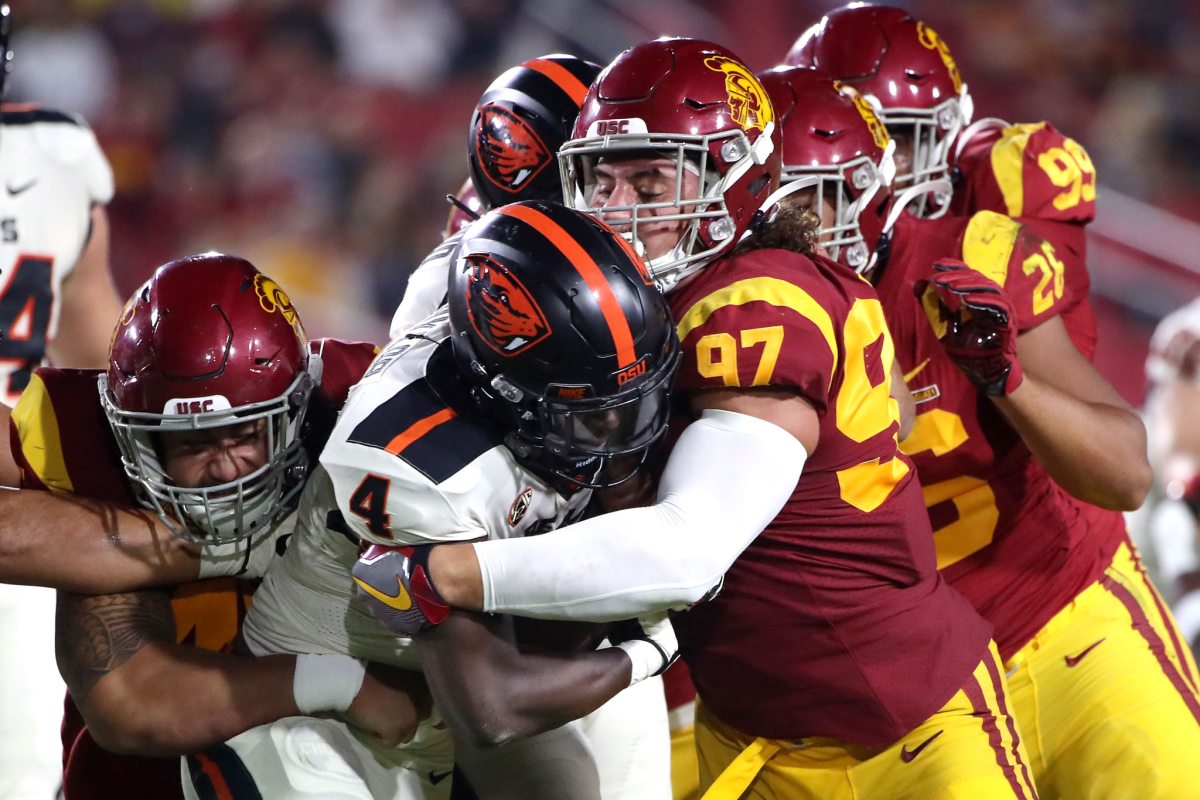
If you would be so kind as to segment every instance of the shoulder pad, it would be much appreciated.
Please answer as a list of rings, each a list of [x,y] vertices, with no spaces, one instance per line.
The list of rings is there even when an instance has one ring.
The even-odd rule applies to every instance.
[[[971,217],[963,234],[962,247],[962,260],[968,266],[984,275],[1002,287],[1006,284],[1011,256],[1021,227],[1019,223],[1007,216],[990,211],[981,211]]]

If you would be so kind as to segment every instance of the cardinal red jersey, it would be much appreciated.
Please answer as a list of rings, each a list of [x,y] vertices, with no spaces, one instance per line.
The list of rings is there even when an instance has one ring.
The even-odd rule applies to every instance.
[[[1086,245],[1084,227],[1095,218],[1096,176],[1094,165],[1084,148],[1046,122],[1012,125],[993,119],[991,124],[968,129],[970,138],[959,138],[951,214],[967,217],[985,209],[1023,220],[1061,252],[1074,252],[1081,266],[1067,274],[1067,289],[1073,299],[1062,311],[1063,321],[1075,345],[1089,360],[1093,357],[1097,336],[1094,315],[1088,301],[1090,282],[1086,267]]]
[[[999,283],[1013,303],[1021,331],[1053,318],[1067,302],[1063,271],[1076,266],[1059,259],[1055,248],[1012,220],[988,211],[968,219],[920,220],[905,214],[894,229],[890,255],[876,287],[895,343],[896,355],[917,405],[914,427],[900,448],[914,460],[933,530],[939,565],[947,579],[995,626],[994,636],[1003,659],[1009,657],[1081,590],[1099,577],[1105,566],[1102,535],[1082,512],[1083,505],[1069,496],[1052,480],[990,400],[982,396],[946,355],[929,318],[937,306],[929,289],[922,301],[914,298],[914,283],[932,276],[932,263],[942,257],[958,258]]]
[[[718,260],[670,295],[684,354],[676,391],[723,387],[780,386],[799,392],[817,411],[820,442],[808,458],[794,493],[778,516],[729,569],[720,595],[676,618],[682,652],[706,707],[724,721],[750,735],[789,740],[822,735],[878,749],[895,741],[935,713],[966,681],[987,650],[990,628],[938,574],[930,531],[911,464],[897,449],[898,407],[889,394],[893,348],[876,294],[866,282],[840,264],[780,250],[762,250]]]
[[[137,504],[123,470],[119,448],[99,401],[97,378],[101,371],[41,368],[34,375],[12,415],[11,436],[13,453],[22,474],[22,488],[60,491],[131,506]],[[64,797],[68,800],[106,800],[110,798],[182,798],[179,759],[119,755],[104,750],[91,738],[79,710],[67,695],[62,733],[64,749]],[[235,638],[256,584],[232,578],[218,578],[176,587],[171,594],[178,641],[210,650],[221,650]],[[375,347],[367,344],[319,340],[310,345],[322,354],[324,367],[320,392],[310,402],[304,445],[319,452],[352,385],[359,380],[374,357]]]

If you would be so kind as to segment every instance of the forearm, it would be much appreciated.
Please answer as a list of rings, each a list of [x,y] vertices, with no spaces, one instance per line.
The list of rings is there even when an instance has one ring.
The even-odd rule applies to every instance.
[[[458,739],[475,748],[487,748],[550,730],[594,711],[630,684],[631,659],[618,647],[567,654],[522,654],[512,641],[511,618],[455,611],[441,624],[419,635],[422,664],[436,705]]]
[[[1152,479],[1147,457],[1147,443],[1145,427],[1138,416],[1130,410],[1109,404],[1082,400],[1027,372],[1022,384],[1007,397],[993,398],[996,405],[1051,476],[1067,492],[1079,499],[1111,510],[1133,510],[1141,506]]]
[[[95,739],[105,748],[117,752],[160,757],[184,755],[200,751],[257,726],[300,714],[292,692],[296,656],[241,657],[178,644],[158,642],[144,646],[117,670],[104,678],[77,704]]]
[[[530,539],[481,542],[467,547],[438,547],[429,558],[435,585],[452,606],[550,619],[617,620],[695,603],[707,593],[751,541],[769,524],[794,490],[806,456],[803,446],[779,427],[748,415],[707,412],[705,417],[685,429],[672,452],[661,481],[656,505],[617,511]]]
[[[200,560],[195,548],[170,533],[153,514],[137,509],[130,509],[61,493],[30,490],[0,491],[0,583],[39,585],[87,594],[104,594],[195,580],[199,574]]]

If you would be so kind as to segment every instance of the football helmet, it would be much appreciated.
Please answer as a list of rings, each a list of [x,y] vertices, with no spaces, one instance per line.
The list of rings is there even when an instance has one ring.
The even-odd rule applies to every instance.
[[[128,301],[112,338],[107,372],[99,377],[100,400],[120,448],[124,469],[140,503],[155,512],[173,533],[198,544],[241,540],[272,522],[300,494],[308,460],[301,446],[300,432],[311,393],[320,380],[320,359],[310,352],[298,314],[281,288],[244,259],[212,253],[181,259],[162,266]],[[159,437],[174,432],[221,427],[264,419],[269,450],[266,463],[251,474],[220,485],[197,488],[180,487],[164,472]]]
[[[553,54],[530,60],[508,70],[495,79],[482,95],[472,116],[468,146],[471,181],[485,209],[523,200],[543,199],[557,201],[561,199],[561,186],[556,155],[559,148],[570,136],[582,102],[590,85],[601,70],[599,65],[569,55]]]
[[[832,257],[861,273],[875,264],[876,248],[884,229],[891,198],[891,184],[895,174],[894,148],[885,127],[866,100],[853,89],[809,68],[778,68],[758,75],[776,110],[783,137],[782,183],[815,178],[815,210],[819,215],[821,203],[833,203],[834,225],[822,228],[822,242]]]
[[[854,3],[830,12],[800,36],[784,61],[789,66],[813,67],[855,88],[871,103],[894,136],[911,133],[913,146],[911,171],[896,175],[897,189],[949,177],[949,150],[958,133],[971,121],[974,104],[946,43],[927,25],[900,8]],[[949,205],[949,192],[936,192],[931,209],[925,201],[915,210],[931,217],[945,212]]]
[[[528,201],[495,209],[466,229],[454,257],[448,291],[453,350],[476,400],[503,428],[506,444],[519,461],[535,471],[548,472],[583,487],[614,486],[637,471],[616,475],[606,468],[612,459],[623,455],[644,458],[649,446],[665,432],[669,415],[669,386],[680,359],[680,347],[667,303],[642,262],[620,235],[589,215],[549,201]]]
[[[733,247],[749,231],[778,184],[780,164],[779,130],[769,98],[756,77],[731,51],[710,42],[690,39],[662,39],[634,46],[617,57],[590,88],[576,123],[573,138],[561,148],[559,155],[565,201],[617,225],[640,253],[646,252],[638,233],[639,224],[684,221],[687,225],[673,250],[648,262],[650,272],[664,290]],[[591,204],[596,183],[595,166],[600,159],[622,156],[657,155],[676,161],[674,195],[668,200],[604,207]],[[696,196],[684,196],[684,170],[694,172],[699,178]],[[619,224],[622,214],[631,221]]]

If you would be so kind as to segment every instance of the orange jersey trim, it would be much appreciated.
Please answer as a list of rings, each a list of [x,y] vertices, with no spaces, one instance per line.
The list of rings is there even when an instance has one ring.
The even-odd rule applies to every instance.
[[[453,409],[447,408],[416,422],[404,431],[393,438],[385,448],[385,451],[393,455],[398,455],[409,446],[434,428],[456,417],[456,413]]]

